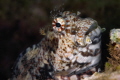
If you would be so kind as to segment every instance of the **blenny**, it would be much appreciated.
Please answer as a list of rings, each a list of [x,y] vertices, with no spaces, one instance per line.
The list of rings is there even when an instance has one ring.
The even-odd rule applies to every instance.
[[[46,35],[38,44],[34,45],[30,48],[28,48],[23,52],[19,55],[19,57],[16,62],[14,69],[12,78],[9,80],[80,80],[85,78],[86,77],[91,75],[95,72],[99,71],[99,66],[101,59],[101,37],[102,29],[97,23],[97,21],[90,18],[83,18],[79,17],[80,13],[81,12],[73,13],[69,11],[63,11],[65,12],[60,12],[58,15],[54,16],[54,18],[51,26],[52,30],[47,31]]]

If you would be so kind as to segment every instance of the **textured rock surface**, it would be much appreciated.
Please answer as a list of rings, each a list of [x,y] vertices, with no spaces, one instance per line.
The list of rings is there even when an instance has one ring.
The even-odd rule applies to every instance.
[[[108,46],[108,48],[110,56],[108,59],[108,62],[106,64],[106,71],[115,71],[120,70],[120,35],[119,37],[120,33],[120,29],[112,29],[110,32],[110,40],[111,40]]]
[[[90,77],[83,79],[84,80],[120,80],[120,71],[116,71],[115,72],[111,72],[99,73],[95,72],[97,73],[95,73]]]

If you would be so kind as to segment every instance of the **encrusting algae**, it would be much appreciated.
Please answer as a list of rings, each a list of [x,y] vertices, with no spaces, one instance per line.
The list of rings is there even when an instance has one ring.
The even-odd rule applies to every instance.
[[[110,32],[110,40],[111,40],[108,46],[109,54],[110,54],[110,58],[108,58],[108,62],[106,64],[106,71],[115,71],[120,70],[120,29],[112,29]]]

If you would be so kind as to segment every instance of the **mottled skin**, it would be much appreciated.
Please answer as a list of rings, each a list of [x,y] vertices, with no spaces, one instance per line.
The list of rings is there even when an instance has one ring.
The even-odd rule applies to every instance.
[[[48,31],[44,39],[41,40],[39,44],[35,45],[34,44],[32,48],[28,48],[25,52],[21,53],[17,61],[15,66],[13,75],[11,79],[12,80],[79,80],[86,77],[87,76],[92,74],[99,69],[97,67],[100,61],[101,57],[101,51],[100,47],[101,41],[101,29],[98,25],[96,21],[90,18],[86,18],[84,19],[80,18],[77,14],[69,12],[70,11],[66,11],[64,12],[59,14],[59,18],[58,16],[55,16],[53,21],[52,24],[53,30]]]

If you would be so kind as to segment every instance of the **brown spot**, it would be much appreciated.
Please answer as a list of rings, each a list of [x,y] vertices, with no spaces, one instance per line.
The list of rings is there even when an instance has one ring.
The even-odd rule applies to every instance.
[[[88,29],[88,27],[82,27],[82,30],[87,31]]]
[[[72,48],[70,47],[72,46],[68,45],[69,48]]]
[[[119,49],[120,51],[120,44],[116,44],[114,47],[114,50],[118,51]]]
[[[93,50],[90,50],[90,53],[93,53]]]
[[[81,55],[84,56],[88,56],[86,57],[91,56],[96,56],[101,53],[101,50],[99,49],[95,49],[95,53],[94,51],[95,54],[93,54],[93,50],[90,50],[90,52],[82,52],[81,50]]]
[[[65,27],[70,27],[70,25],[66,25]]]
[[[52,26],[57,26],[53,24]]]
[[[73,21],[76,21],[76,18],[73,18]]]
[[[66,20],[66,22],[70,22],[70,20]]]
[[[98,56],[96,55],[101,54],[101,50],[100,49],[96,49],[95,52],[94,56]]]
[[[75,24],[72,24],[72,26],[75,26]]]
[[[83,37],[81,34],[79,37]]]
[[[67,53],[66,49],[63,49],[64,52]]]
[[[54,23],[56,23],[56,21],[51,22]]]
[[[84,33],[81,32],[77,33],[77,35],[84,35],[82,34]]]
[[[60,26],[66,26],[64,24]]]
[[[67,32],[65,33],[70,33],[72,31],[69,29],[64,30]]]
[[[86,20],[85,22],[89,25],[91,25],[91,24],[90,20]]]
[[[88,52],[82,52],[81,50],[81,55],[84,56],[89,57],[87,56],[92,56],[94,55]]]
[[[72,30],[71,35],[75,35],[76,33],[77,32],[73,31]]]

